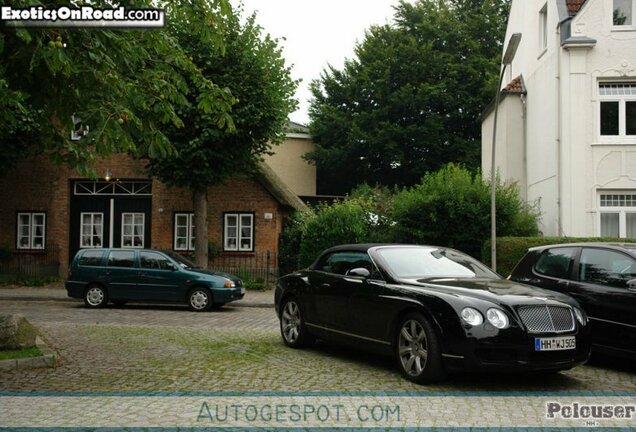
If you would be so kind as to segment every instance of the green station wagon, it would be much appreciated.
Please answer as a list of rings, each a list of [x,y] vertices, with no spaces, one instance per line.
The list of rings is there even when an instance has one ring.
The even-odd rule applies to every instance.
[[[147,249],[119,249],[97,248],[78,251],[71,264],[65,286],[69,297],[84,299],[86,306],[94,308],[105,307],[109,301],[117,305],[122,305],[128,301],[187,303],[193,311],[206,311],[213,307],[221,307],[226,303],[244,298],[245,290],[241,279],[228,274],[198,269],[193,263],[180,255],[172,252]]]

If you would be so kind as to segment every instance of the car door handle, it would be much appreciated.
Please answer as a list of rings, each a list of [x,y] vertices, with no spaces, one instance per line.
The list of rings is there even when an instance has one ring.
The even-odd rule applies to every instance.
[[[558,280],[557,283],[558,285],[563,286],[569,286],[570,284],[570,282],[565,280]]]
[[[328,283],[323,283],[322,285],[321,283],[319,287],[322,288],[329,288],[332,286]]]

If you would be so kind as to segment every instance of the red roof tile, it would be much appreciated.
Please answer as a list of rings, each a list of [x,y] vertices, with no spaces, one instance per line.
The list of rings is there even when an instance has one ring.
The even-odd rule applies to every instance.
[[[570,16],[573,16],[577,14],[585,2],[587,0],[566,0],[566,2],[568,10]]]
[[[509,93],[525,93],[526,90],[525,90],[523,82],[521,76],[518,76],[505,86],[502,90],[502,92]]]

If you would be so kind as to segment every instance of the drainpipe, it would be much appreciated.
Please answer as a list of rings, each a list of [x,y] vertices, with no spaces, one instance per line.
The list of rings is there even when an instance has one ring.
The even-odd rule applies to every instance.
[[[561,23],[557,26],[556,37],[556,45],[558,61],[557,74],[556,78],[557,88],[557,137],[556,141],[557,147],[557,221],[558,237],[563,236],[562,223],[563,218],[562,207],[562,199],[563,193],[562,189],[563,185],[562,176],[562,162],[563,158],[562,151],[562,140],[563,136],[562,125],[562,84],[561,80],[562,68],[562,55],[563,51],[560,44],[560,39]]]
[[[522,178],[524,187],[522,192],[524,193],[522,197],[525,202],[529,201],[528,200],[528,168],[527,164],[528,156],[528,148],[527,144],[528,140],[527,135],[528,130],[527,125],[527,98],[525,94],[520,94],[520,99],[522,106],[522,150],[523,154],[522,169]]]

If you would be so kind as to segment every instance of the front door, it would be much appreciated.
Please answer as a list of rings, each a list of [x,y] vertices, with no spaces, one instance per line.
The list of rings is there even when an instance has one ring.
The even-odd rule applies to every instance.
[[[157,252],[147,251],[139,251],[139,261],[140,265],[139,278],[136,290],[139,298],[146,300],[171,301],[185,300],[185,293],[180,293],[178,276],[171,261],[163,255]]]
[[[80,180],[72,183],[71,209],[69,221],[69,260],[73,257],[79,249],[102,247],[146,248],[151,247],[151,232],[152,182],[148,180],[110,181],[90,181]]]

